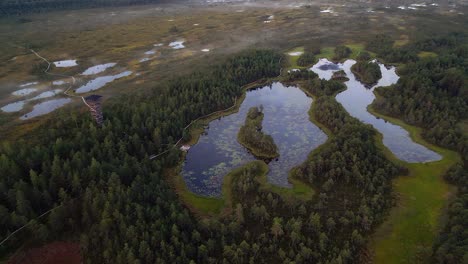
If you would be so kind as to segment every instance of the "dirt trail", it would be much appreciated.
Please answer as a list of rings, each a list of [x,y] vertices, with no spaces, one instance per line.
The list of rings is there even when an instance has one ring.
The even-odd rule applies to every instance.
[[[80,97],[85,105],[92,110],[94,110],[86,101],[84,97],[82,96],[75,95],[71,94],[69,94],[69,90],[75,85],[76,81],[75,77],[73,76],[66,75],[60,74],[50,73],[49,71],[52,63],[32,49],[29,50],[33,53],[33,54],[47,63],[48,65],[45,71],[43,72],[45,73],[52,76],[56,76],[70,78],[72,79],[72,83],[69,86],[64,92],[63,94],[64,94],[70,97]]]

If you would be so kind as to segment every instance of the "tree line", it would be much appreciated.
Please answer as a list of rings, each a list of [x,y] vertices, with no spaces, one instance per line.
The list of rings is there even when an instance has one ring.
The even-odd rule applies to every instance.
[[[468,118],[468,85],[467,81],[468,71],[468,55],[467,36],[459,33],[453,33],[443,36],[419,40],[398,50],[391,48],[388,44],[385,37],[379,36],[368,46],[376,50],[379,56],[383,56],[392,61],[407,62],[399,71],[401,77],[397,84],[391,87],[377,89],[378,97],[374,104],[375,108],[382,113],[400,118],[406,122],[424,128],[422,136],[431,143],[458,151],[463,159],[461,163],[450,169],[446,176],[448,181],[458,187],[457,197],[451,204],[448,213],[448,220],[434,247],[433,259],[434,263],[464,263],[468,258],[468,233],[461,230],[468,230],[468,223],[466,215],[468,208],[468,133],[459,123]],[[438,56],[418,59],[417,54],[421,51],[434,52]]]

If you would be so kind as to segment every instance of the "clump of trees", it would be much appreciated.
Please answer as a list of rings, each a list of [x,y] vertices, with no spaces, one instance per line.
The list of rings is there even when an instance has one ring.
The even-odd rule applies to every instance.
[[[316,78],[316,79],[309,80],[305,83],[304,88],[313,94],[319,96],[331,96],[336,94],[337,93],[346,89],[346,86],[340,81],[336,80],[332,80],[328,81],[323,79]]]
[[[394,42],[390,36],[388,35],[383,34],[379,34],[374,36],[367,42],[366,46],[366,50],[379,54],[380,54],[384,53],[393,48],[393,44]]]
[[[349,80],[349,79],[346,74],[344,70],[341,70],[334,72],[332,76],[332,80],[334,80],[344,82]]]
[[[279,156],[278,149],[271,135],[268,135],[262,132],[262,124],[264,116],[263,110],[263,106],[258,107],[254,107],[250,108],[247,114],[246,119],[244,125],[240,129],[237,136],[239,143],[241,144],[251,151],[257,158],[264,159],[271,159],[275,158]]]
[[[288,71],[287,75],[283,77],[283,81],[290,82],[294,82],[302,80],[311,80],[317,78],[318,76],[316,73],[308,69],[294,69],[289,71]]]
[[[311,66],[317,62],[317,61],[314,54],[312,52],[308,52],[306,51],[299,57],[297,61],[297,65],[303,67],[307,67]]]
[[[358,61],[351,67],[351,71],[356,75],[357,79],[368,86],[371,86],[377,83],[380,78],[382,78],[382,74],[379,66],[376,62],[362,61]]]
[[[369,61],[371,58],[371,56],[369,52],[365,51],[361,51],[357,57],[357,60],[360,61]]]
[[[335,47],[333,60],[335,61],[339,61],[343,59],[347,58],[351,55],[352,51],[349,47],[342,45]]]

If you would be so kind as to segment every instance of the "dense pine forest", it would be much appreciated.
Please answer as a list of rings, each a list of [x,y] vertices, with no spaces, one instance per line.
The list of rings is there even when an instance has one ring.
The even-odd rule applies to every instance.
[[[92,263],[134,263],[136,259],[152,263],[156,260],[170,262],[177,257],[182,264],[186,258],[197,260],[198,245],[189,249],[184,244],[194,240],[192,232],[195,228],[196,223],[188,211],[181,206],[175,194],[167,185],[162,177],[162,169],[179,161],[179,150],[175,148],[160,160],[150,161],[147,156],[164,151],[177,138],[182,136],[183,127],[198,117],[230,106],[241,94],[243,85],[265,77],[278,76],[280,69],[280,55],[271,51],[250,51],[229,59],[225,63],[203,72],[194,73],[189,76],[172,80],[155,88],[153,94],[116,99],[104,109],[105,122],[100,128],[86,115],[68,116],[60,115],[59,121],[49,123],[39,130],[37,138],[19,141],[14,144],[2,144],[0,160],[1,175],[8,175],[0,179],[1,201],[0,209],[2,238],[53,207],[57,209],[14,236],[2,249],[3,254],[34,237],[36,243],[68,237],[72,234],[80,233],[85,259]],[[148,256],[143,248],[153,249]],[[182,233],[173,233],[178,229]]]
[[[57,114],[57,119],[40,127],[33,136],[10,143],[3,143],[0,148],[0,194],[0,236],[5,237],[18,228],[30,223],[1,247],[1,255],[7,255],[22,245],[33,246],[50,241],[73,238],[80,242],[85,263],[359,263],[367,261],[366,246],[367,238],[386,217],[395,200],[392,191],[392,179],[407,172],[387,159],[378,145],[375,129],[350,116],[335,99],[335,95],[346,87],[340,82],[320,80],[315,73],[303,70],[283,74],[284,81],[298,84],[315,98],[310,112],[311,118],[330,132],[329,139],[290,175],[313,187],[316,195],[310,200],[286,196],[267,188],[262,188],[258,179],[266,174],[265,164],[260,160],[243,166],[231,181],[232,210],[222,217],[199,217],[182,204],[164,176],[165,169],[181,163],[181,151],[171,146],[181,137],[189,141],[190,134],[182,129],[194,119],[231,106],[244,93],[243,86],[259,80],[279,76],[284,61],[280,52],[269,50],[249,50],[230,57],[216,65],[158,84],[148,93],[111,99],[104,106],[104,124],[98,127],[87,113]],[[424,128],[424,138],[432,143],[458,151],[464,159],[447,173],[446,179],[458,187],[457,197],[449,206],[447,223],[434,246],[433,263],[462,263],[467,260],[468,156],[468,140],[466,132],[460,123],[468,118],[468,92],[466,80],[468,75],[466,37],[457,33],[443,37],[423,40],[396,49],[388,36],[378,35],[365,47],[383,61],[404,64],[399,70],[401,78],[395,86],[375,90],[378,96],[374,106],[378,112],[403,119],[407,123]],[[351,52],[345,45],[335,48],[336,60],[347,58]],[[307,52],[300,65],[309,65],[316,57]],[[163,152],[169,148],[169,153],[154,160],[149,159],[150,155]],[[374,66],[364,65],[362,70],[376,74]],[[433,52],[436,56],[418,57],[420,51]],[[362,54],[362,62],[370,58],[368,54]],[[55,208],[43,217],[37,218],[51,208]]]

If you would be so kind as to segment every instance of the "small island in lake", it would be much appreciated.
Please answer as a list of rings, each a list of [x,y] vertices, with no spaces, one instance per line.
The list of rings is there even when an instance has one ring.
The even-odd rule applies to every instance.
[[[370,62],[366,61],[359,61],[351,67],[351,71],[355,74],[357,79],[363,83],[368,86],[372,86],[378,82],[378,80],[382,78],[382,74],[379,66],[378,63],[374,62],[375,61]]]
[[[349,79],[346,75],[345,71],[344,70],[340,70],[335,72],[334,72],[331,79],[337,81],[345,82],[350,80]]]
[[[249,109],[244,125],[240,129],[237,136],[238,142],[248,149],[254,155],[258,158],[263,159],[272,159],[278,157],[279,155],[277,147],[273,140],[272,136],[264,134],[262,131],[262,124],[264,116],[262,107],[253,107]]]

